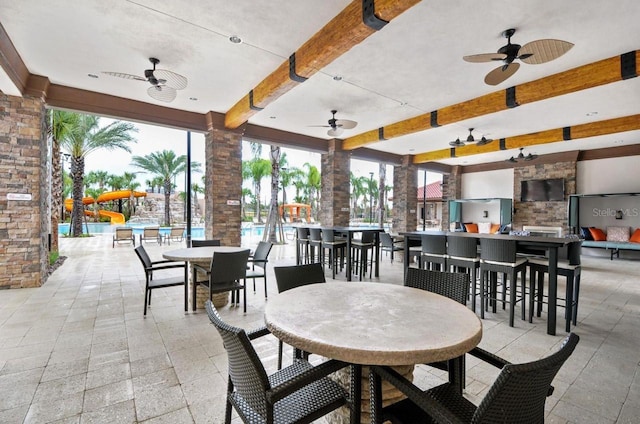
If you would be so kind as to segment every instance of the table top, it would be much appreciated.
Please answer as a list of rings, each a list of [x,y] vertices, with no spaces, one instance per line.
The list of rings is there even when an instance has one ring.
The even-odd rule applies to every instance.
[[[378,283],[329,282],[299,287],[279,294],[270,299],[265,308],[265,323],[274,335],[286,343],[306,351],[346,362],[367,365],[406,365],[452,359],[469,351],[480,342],[482,335],[482,324],[478,317],[465,306],[445,297],[426,291],[397,285]]]
[[[234,246],[204,246],[202,247],[183,248],[169,251],[163,253],[164,259],[179,261],[202,261],[211,260],[215,252],[223,252],[232,253],[244,250],[248,250],[250,249]]]
[[[562,246],[577,241],[576,239],[561,237],[531,236],[527,236],[503,234],[494,234],[476,233],[441,231],[416,231],[414,232],[401,232],[400,235],[411,237],[418,237],[422,235],[439,235],[478,238],[491,238],[517,241],[518,243],[536,245],[551,245]]]

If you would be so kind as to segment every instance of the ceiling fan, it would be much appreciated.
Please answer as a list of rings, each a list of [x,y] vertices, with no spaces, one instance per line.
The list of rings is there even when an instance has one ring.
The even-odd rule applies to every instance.
[[[466,142],[461,141],[459,137],[454,141],[449,142],[449,145],[453,147],[461,147],[466,145],[466,143],[473,143],[475,142],[477,146],[483,146],[493,141],[492,139],[488,139],[483,135],[481,139],[476,141],[472,134],[473,128],[469,128],[469,133],[470,133],[467,137]]]
[[[328,120],[328,125],[314,125],[314,127],[324,127],[331,128],[326,132],[330,136],[338,136],[346,129],[352,129],[357,126],[357,122],[355,121],[343,119],[336,119],[335,116],[338,110],[331,110],[332,118]]]
[[[571,49],[575,45],[569,42],[553,39],[542,39],[533,41],[523,45],[515,44],[511,44],[511,37],[515,34],[516,30],[514,28],[505,30],[501,35],[509,40],[506,45],[501,47],[496,53],[489,53],[464,56],[463,59],[468,62],[477,63],[500,61],[504,62],[504,64],[490,72],[486,76],[484,80],[487,85],[497,85],[504,81],[514,74],[519,69],[520,64],[513,61],[517,59],[528,64],[541,64],[558,58]]]
[[[144,77],[135,75],[117,72],[102,72],[103,74],[126,79],[130,79],[149,82],[152,86],[147,89],[149,96],[159,101],[170,102],[174,100],[177,95],[177,91],[186,88],[187,84],[187,78],[172,71],[161,69],[156,69],[156,65],[160,63],[159,59],[153,57],[148,59],[153,64],[153,69],[148,69],[144,71]]]
[[[530,161],[535,159],[539,156],[537,154],[533,154],[529,153],[529,154],[525,156],[523,152],[524,147],[519,148],[520,152],[519,153],[516,157],[512,156],[508,159],[506,160],[507,162],[516,163],[522,160],[526,161]]]

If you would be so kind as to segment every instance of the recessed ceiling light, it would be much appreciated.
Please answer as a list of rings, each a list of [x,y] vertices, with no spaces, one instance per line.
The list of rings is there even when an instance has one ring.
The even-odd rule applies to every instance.
[[[334,81],[341,81],[342,79],[342,77],[338,75],[335,75],[333,78]]]
[[[90,74],[92,73],[86,75],[88,76],[88,77],[97,79],[98,77],[99,79],[98,75],[94,74]]]
[[[193,101],[197,101],[199,99],[196,97],[189,97],[189,100]]]
[[[242,40],[239,36],[235,35],[233,35],[229,37],[229,41],[235,44],[239,44],[243,41]]]
[[[276,116],[270,116],[270,119],[276,119]]]
[[[595,116],[599,113],[596,111],[592,111],[594,112],[590,112],[586,113],[586,116]]]
[[[410,148],[409,151],[409,152],[413,152],[416,150],[414,148]]]

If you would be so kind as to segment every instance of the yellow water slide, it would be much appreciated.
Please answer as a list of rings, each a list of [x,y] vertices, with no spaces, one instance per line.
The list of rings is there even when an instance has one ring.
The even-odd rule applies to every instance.
[[[102,203],[115,200],[124,199],[129,199],[133,194],[133,197],[144,197],[148,194],[145,192],[126,190],[117,190],[103,193],[95,200],[91,197],[84,197],[82,201],[84,205],[90,205],[96,203]],[[97,213],[101,217],[109,217],[112,225],[119,225],[125,223],[125,218],[123,214],[116,212],[99,209]],[[65,207],[67,211],[72,211],[73,207],[73,199],[65,199]],[[89,210],[84,210],[85,215],[93,217],[95,216],[94,212]]]

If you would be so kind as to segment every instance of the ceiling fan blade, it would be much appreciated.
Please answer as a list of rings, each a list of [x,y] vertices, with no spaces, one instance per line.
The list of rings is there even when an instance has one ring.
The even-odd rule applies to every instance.
[[[501,83],[507,79],[515,73],[519,69],[520,65],[517,63],[512,63],[507,65],[499,67],[488,73],[485,78],[484,82],[489,85],[497,85]]]
[[[558,58],[564,54],[572,48],[574,44],[566,41],[551,39],[542,39],[533,41],[522,46],[518,52],[521,59],[524,63],[531,64],[541,64]],[[531,55],[526,57],[521,57],[525,55]]]
[[[176,90],[174,88],[162,85],[156,85],[148,88],[147,92],[149,96],[157,100],[167,102],[171,102],[176,98],[177,94]]]
[[[341,134],[342,134],[343,130],[342,128],[331,128],[327,133],[328,135],[333,137],[338,136]]]
[[[343,119],[339,119],[335,121],[336,125],[336,126],[340,127],[343,129],[351,129],[356,127],[357,126],[357,122],[350,120]]]
[[[174,72],[162,69],[157,69],[153,71],[153,75],[157,80],[166,80],[166,86],[173,88],[177,90],[181,90],[187,87],[187,78]]]
[[[504,60],[507,56],[506,54],[498,53],[487,53],[485,54],[480,54],[464,56],[462,60],[473,63],[482,63],[495,61]]]
[[[129,79],[141,81],[147,81],[145,78],[135,75],[117,72],[104,72],[104,71],[101,73],[108,75],[125,79]]]
[[[309,125],[306,127],[318,127],[327,128],[331,128],[331,126],[329,125]]]

